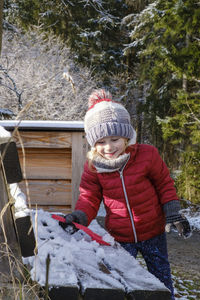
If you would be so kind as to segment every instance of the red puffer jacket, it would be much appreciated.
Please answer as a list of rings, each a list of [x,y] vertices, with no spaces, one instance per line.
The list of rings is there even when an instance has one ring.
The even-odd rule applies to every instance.
[[[110,173],[98,173],[89,169],[87,161],[85,164],[80,186],[80,195],[76,205],[76,210],[81,210],[86,213],[89,223],[96,217],[102,199],[103,199],[106,211],[106,217],[105,222],[106,228],[115,239],[120,242],[133,242],[146,240],[151,238],[164,232],[165,222],[165,217],[162,210],[162,205],[172,200],[178,200],[173,181],[170,177],[169,172],[166,166],[155,147],[148,145],[136,145],[127,148],[127,152],[130,152],[130,157],[125,166],[122,175],[117,171]]]

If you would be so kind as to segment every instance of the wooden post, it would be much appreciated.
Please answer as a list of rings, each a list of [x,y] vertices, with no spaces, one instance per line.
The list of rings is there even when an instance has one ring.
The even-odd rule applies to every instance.
[[[23,267],[21,256],[20,248],[17,237],[16,228],[12,212],[11,205],[8,192],[8,183],[19,182],[22,178],[21,170],[18,157],[17,152],[16,144],[13,142],[8,143],[0,144],[0,283],[9,282],[13,283],[16,279],[21,281],[22,277],[20,274]]]
[[[4,0],[0,0],[0,57],[1,55],[2,47],[2,43],[3,29],[3,14]]]
[[[15,226],[10,206],[7,189],[5,175],[2,166],[1,162],[0,169],[0,282],[2,283],[15,281],[17,279],[21,280],[21,276],[19,270],[22,265],[21,256],[16,234],[15,230]]]
[[[79,193],[79,186],[83,169],[84,164],[86,159],[86,155],[88,150],[88,145],[85,136],[86,135],[82,132],[73,132],[72,135],[72,211],[74,210],[77,199],[78,201]]]

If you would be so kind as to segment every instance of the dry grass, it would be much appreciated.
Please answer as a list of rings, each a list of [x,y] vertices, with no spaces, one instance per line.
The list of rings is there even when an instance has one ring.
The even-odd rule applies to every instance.
[[[41,288],[38,283],[33,281],[30,276],[29,272],[28,267],[23,264],[20,248],[17,238],[15,222],[14,221],[14,200],[11,195],[9,185],[7,182],[6,175],[3,162],[3,158],[8,147],[5,147],[3,153],[0,152],[0,192],[1,190],[0,199],[0,300],[33,300],[45,299],[41,298],[39,293]],[[25,111],[29,109],[30,105],[26,105],[23,110],[16,118],[20,118],[21,114]],[[14,136],[17,132],[17,126],[12,133]],[[12,142],[12,135],[9,139],[9,136],[7,146],[11,140]],[[30,208],[30,198],[28,202]],[[24,157],[24,163],[25,161],[25,155]],[[28,190],[28,184],[27,186],[27,192]],[[47,296],[45,300],[49,298]],[[36,246],[37,249],[37,243]]]

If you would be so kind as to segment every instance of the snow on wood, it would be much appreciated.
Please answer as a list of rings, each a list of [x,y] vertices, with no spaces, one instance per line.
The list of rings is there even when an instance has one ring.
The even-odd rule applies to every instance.
[[[38,249],[38,255],[34,257],[24,258],[24,263],[31,265],[31,275],[32,279],[38,282],[41,286],[45,286],[46,270],[46,259],[48,254],[50,255],[49,286],[52,287],[72,286],[76,287],[80,284],[80,288],[83,294],[90,289],[103,289],[121,291],[128,293],[135,290],[139,291],[143,290],[150,291],[168,291],[164,285],[156,278],[142,267],[136,259],[135,259],[118,244],[114,240],[94,219],[89,228],[98,234],[102,236],[105,241],[110,243],[113,246],[107,246],[99,245],[96,241],[92,241],[91,238],[80,230],[75,233],[71,234],[65,231],[58,225],[58,221],[53,219],[50,213],[42,210],[33,211],[33,224],[37,233]]]
[[[24,129],[28,130],[32,129],[47,130],[64,130],[83,131],[84,127],[84,125],[83,121],[53,121],[31,120],[25,120],[21,121],[17,120],[7,120],[3,121],[0,121],[0,125],[6,128],[6,129],[13,128],[17,126],[20,129]]]

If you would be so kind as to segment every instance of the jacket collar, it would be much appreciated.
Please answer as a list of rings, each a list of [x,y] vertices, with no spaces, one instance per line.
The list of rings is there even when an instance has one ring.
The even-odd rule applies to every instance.
[[[139,148],[139,146],[137,143],[133,145],[131,145],[127,147],[125,152],[128,153],[130,153],[130,160],[134,160]]]

